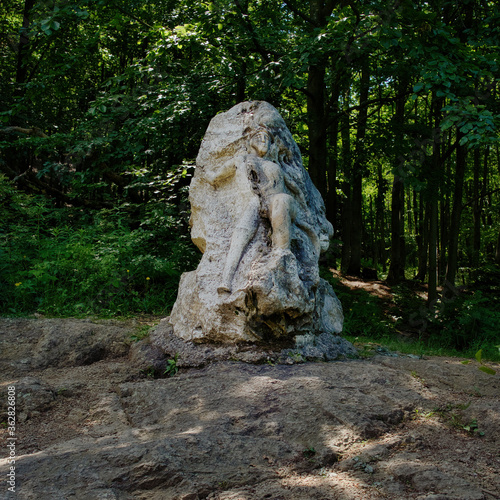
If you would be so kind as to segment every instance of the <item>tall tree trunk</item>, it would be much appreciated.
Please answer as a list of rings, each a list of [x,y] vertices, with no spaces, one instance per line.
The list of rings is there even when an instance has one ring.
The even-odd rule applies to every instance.
[[[402,211],[400,219],[401,221],[400,246],[400,279],[405,280],[406,258],[406,249],[405,226],[405,188],[404,183],[402,187],[401,197],[401,201]]]
[[[437,296],[437,254],[438,232],[438,207],[439,189],[442,167],[441,150],[439,142],[435,136],[433,144],[433,149],[431,161],[431,167],[428,178],[428,194],[429,200],[428,204],[429,210],[429,256],[428,297],[427,301],[429,306],[434,306]],[[443,102],[442,98],[437,98],[433,94],[431,103],[432,123],[434,130],[438,130],[439,125],[441,118],[441,110]]]
[[[402,175],[401,157],[399,153],[399,147],[402,142],[404,121],[404,110],[405,102],[404,91],[407,87],[407,80],[403,77],[398,81],[397,90],[398,97],[396,100],[396,108],[394,118],[394,128],[395,154],[394,160],[397,165],[394,176],[392,190],[391,213],[391,255],[389,272],[387,279],[393,283],[397,283],[402,278],[404,278],[404,185]]]
[[[245,60],[242,60],[241,64],[237,78],[236,85],[236,103],[245,101],[246,93],[246,77],[247,65]]]
[[[429,209],[424,211],[424,204],[423,193],[420,194],[418,227],[416,241],[417,239],[418,253],[418,270],[415,279],[422,281],[425,281],[427,273],[427,259],[428,255],[429,233],[430,213]]]
[[[307,114],[309,137],[309,160],[308,169],[311,179],[325,200],[326,196],[326,189],[327,181],[326,174],[327,152],[324,88],[325,69],[326,63],[318,63],[317,65],[309,67],[307,86]]]
[[[500,265],[500,229],[499,232],[496,247],[495,257],[495,261],[497,265]]]
[[[30,23],[30,14],[36,0],[25,0],[23,15],[23,23],[20,32],[19,43],[17,55],[16,84],[20,85],[26,82],[27,74],[26,53],[30,41],[28,35]],[[22,93],[19,87],[15,90],[18,94]]]
[[[376,248],[376,240],[377,242],[376,233],[376,224],[375,219],[376,221],[373,198],[370,194],[369,201],[369,215],[368,219],[369,225],[369,233],[367,227],[368,237],[367,237],[369,244],[369,248],[371,256],[372,261],[375,268],[376,268],[376,264],[378,260]]]
[[[472,194],[473,200],[473,230],[472,253],[472,267],[477,268],[479,264],[481,241],[481,220],[480,216],[481,212],[481,208],[479,188],[480,179],[481,159],[480,149],[476,149],[474,152],[473,177],[473,190]]]
[[[307,90],[307,117],[309,136],[309,160],[308,169],[312,180],[325,200],[327,192],[327,122],[325,118],[325,76],[328,57],[322,54],[316,54],[315,63],[310,65],[308,69]],[[310,18],[312,22],[311,29],[320,28],[326,26],[334,5],[324,0],[310,0]]]
[[[377,195],[375,200],[376,224],[375,236],[376,240],[375,249],[376,261],[374,262],[375,268],[379,262],[382,262],[383,268],[385,272],[385,222],[384,217],[385,213],[384,206],[384,202],[386,190],[386,182],[383,177],[382,166],[380,162],[377,167]]]
[[[432,197],[429,203],[429,259],[428,295],[427,301],[429,305],[434,305],[435,301],[437,298],[437,239],[438,217],[438,208],[437,197]]]
[[[439,237],[439,249],[438,253],[439,257],[438,264],[438,276],[444,277],[446,268],[447,258],[447,254],[446,249],[448,248],[450,223],[449,204],[448,194],[443,194],[439,201]]]
[[[463,185],[466,166],[466,155],[467,151],[464,146],[458,145],[456,152],[456,166],[453,202],[450,224],[447,267],[446,275],[446,279],[450,284],[454,285],[458,268],[458,247],[460,228],[460,223],[462,208]],[[457,141],[459,142],[463,134],[457,133]]]
[[[351,156],[350,133],[350,116],[347,110],[341,116],[342,159],[342,163],[344,176],[347,180],[342,183],[343,198],[341,215],[342,229],[342,245],[341,268],[341,273],[346,274],[349,266],[351,251],[351,244],[350,240],[351,234],[350,228],[351,214],[351,185],[349,181],[351,174]],[[349,90],[345,91],[348,97]],[[344,101],[348,102],[348,98]]]
[[[329,131],[329,148],[330,152],[328,160],[328,169],[327,173],[328,189],[325,202],[327,219],[333,224],[336,230],[337,216],[337,182],[338,160],[339,155],[338,146],[339,122],[339,109],[340,87],[337,81],[332,90],[332,113],[333,117]]]
[[[387,279],[390,282],[395,283],[399,282],[401,275],[401,263],[402,259],[401,244],[401,235],[403,231],[403,223],[402,216],[404,207],[402,202],[403,196],[403,181],[401,177],[395,174],[392,187],[391,208],[391,254],[389,271]]]
[[[367,102],[368,101],[370,72],[369,61],[367,57],[363,62],[361,71],[360,88],[360,104],[361,108],[358,115],[358,119],[356,139],[356,149],[352,175],[352,188],[351,223],[350,227],[351,231],[351,255],[348,270],[348,274],[355,275],[359,275],[361,271],[361,253],[363,228],[362,211],[362,185],[363,173],[366,154],[365,151],[366,146],[365,143],[368,109]]]

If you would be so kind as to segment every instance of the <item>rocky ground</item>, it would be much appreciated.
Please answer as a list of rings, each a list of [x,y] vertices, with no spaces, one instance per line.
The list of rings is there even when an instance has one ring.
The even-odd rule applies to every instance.
[[[443,358],[418,359],[386,352],[375,354],[367,359],[291,364],[262,350],[216,354],[213,348],[193,363],[186,353],[178,355],[179,372],[170,378],[154,378],[161,370],[162,356],[158,330],[155,346],[131,341],[141,323],[60,319],[0,319],[0,405],[1,417],[0,498],[38,499],[250,500],[257,499],[427,499],[500,499],[500,370],[493,376],[480,371],[475,361],[465,365],[459,359]],[[16,386],[16,494],[7,491],[7,386]],[[296,354],[289,362],[301,360]]]

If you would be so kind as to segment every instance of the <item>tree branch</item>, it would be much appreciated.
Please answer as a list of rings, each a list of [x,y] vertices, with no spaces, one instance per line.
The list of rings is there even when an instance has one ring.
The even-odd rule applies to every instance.
[[[251,22],[248,18],[248,14],[243,8],[239,0],[235,0],[236,5],[241,14],[243,22],[251,36],[254,45],[256,50],[263,58],[266,63],[270,62],[269,54],[272,54],[276,56],[280,55],[270,50],[266,50],[260,43],[254,28]]]
[[[292,12],[297,16],[301,18],[309,24],[311,24],[316,27],[319,27],[319,23],[318,23],[313,19],[302,12],[295,7],[291,0],[285,0],[285,3]]]
[[[498,188],[491,191],[484,193],[483,193],[479,196],[462,205],[462,209],[463,209],[468,206],[471,205],[475,202],[483,199],[490,195],[500,191],[500,188]]]
[[[115,3],[114,5],[121,13],[130,18],[141,24],[149,29],[153,27],[144,21],[139,18],[138,18]]]
[[[28,128],[24,128],[16,126],[12,126],[2,129],[0,129],[0,133],[6,133],[17,132],[25,134],[32,136],[43,138],[48,138],[48,137],[40,128],[36,127]]]

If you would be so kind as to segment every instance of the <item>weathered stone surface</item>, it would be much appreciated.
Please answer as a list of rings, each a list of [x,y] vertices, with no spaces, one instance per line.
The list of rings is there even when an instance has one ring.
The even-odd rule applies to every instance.
[[[16,390],[16,408],[17,412],[16,416],[18,421],[23,422],[30,417],[48,409],[55,399],[55,393],[52,387],[38,378],[32,377],[24,377],[15,384]],[[0,402],[0,410],[4,415],[7,408],[7,400]]]
[[[418,491],[425,491],[430,492],[430,496],[422,496],[418,498],[429,500],[430,499],[436,500],[440,498],[445,498],[451,500],[483,500],[484,496],[480,489],[466,480],[460,477],[442,472],[437,468],[428,468],[424,466],[412,465],[405,464],[405,466],[397,467],[393,469],[396,477],[407,481],[411,481],[412,486]],[[446,492],[446,496],[439,495],[435,496],[436,492]]]
[[[257,101],[238,104],[230,110],[213,117],[199,151],[196,170],[190,187],[191,219],[191,237],[203,254],[198,270],[183,275],[179,287],[178,297],[170,318],[176,335],[186,340],[228,342],[273,340],[308,333],[340,333],[343,321],[342,308],[330,285],[319,277],[318,262],[320,252],[327,250],[334,229],[325,217],[324,203],[303,166],[299,150],[283,120],[275,108],[266,102]]]
[[[5,351],[0,358],[0,373],[10,373],[14,366],[26,372],[30,372],[35,369],[42,369],[50,367],[83,366],[91,364],[110,357],[124,356],[128,354],[131,331],[130,325],[123,325],[118,321],[103,323],[86,320],[64,319],[47,319],[26,319],[20,320],[23,325],[23,334],[14,336],[9,333],[9,324],[14,329],[18,328],[15,321],[5,320],[0,331],[0,343],[5,347]],[[10,358],[15,344],[16,354],[23,353],[21,360]]]
[[[351,343],[341,337],[326,333],[315,335],[310,334],[297,336],[294,343],[290,347],[284,348],[278,344],[262,346],[244,343],[209,344],[203,343],[197,343],[180,338],[174,334],[172,327],[165,318],[153,330],[149,339],[140,342],[131,348],[131,360],[142,369],[152,369],[157,373],[163,373],[166,359],[178,356],[177,364],[178,368],[201,367],[219,361],[239,361],[258,364],[267,363],[292,365],[309,361],[326,361],[343,360],[357,357],[358,353]],[[162,358],[158,353],[164,353]]]
[[[140,374],[132,355],[79,366],[32,368],[28,378],[23,362],[46,332],[47,320],[0,319],[0,384],[16,387],[16,492],[10,496],[20,500],[90,500],[99,499],[186,500],[193,499],[222,500],[255,499],[312,500],[374,500],[385,499],[458,500],[492,498],[500,488],[500,464],[497,460],[500,440],[499,380],[453,358],[412,359],[377,355],[369,359],[331,363],[275,364],[262,359],[259,365],[229,361],[210,363],[199,369],[189,369],[182,363],[184,352],[178,354],[182,367],[176,376],[158,380]],[[427,417],[437,404],[452,408],[463,423],[476,419],[485,437],[473,436],[449,425],[437,416]],[[177,337],[178,345],[170,344],[170,358],[182,344],[213,354],[219,348],[241,354],[264,353],[268,346],[237,344],[219,346],[189,343]],[[121,342],[128,324],[128,336],[135,332],[137,324],[100,321],[98,326],[109,330],[109,341]],[[78,349],[82,320],[55,320]],[[459,410],[456,403],[467,402],[473,387],[481,388],[468,409]],[[167,320],[150,336],[153,349],[161,333],[167,333]],[[6,477],[10,464],[7,453],[0,460],[0,476]],[[297,346],[308,347],[308,340],[299,337]],[[7,429],[0,426],[0,440],[8,436]],[[425,385],[411,374],[425,375]],[[7,397],[0,399],[0,411],[7,401]]]

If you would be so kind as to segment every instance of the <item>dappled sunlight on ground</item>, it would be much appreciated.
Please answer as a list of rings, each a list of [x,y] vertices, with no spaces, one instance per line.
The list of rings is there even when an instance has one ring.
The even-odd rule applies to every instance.
[[[499,378],[479,371],[476,363],[462,364],[458,358],[415,359],[377,355],[367,360],[291,365],[257,365],[234,362],[217,362],[198,369],[181,369],[175,377],[154,380],[137,370],[127,358],[108,359],[80,367],[52,367],[23,371],[23,364],[0,363],[3,379],[32,391],[19,405],[18,439],[19,498],[109,498],[153,500],[237,500],[274,499],[303,500],[335,498],[340,500],[413,499],[423,495],[457,493],[453,498],[490,499],[489,492],[500,491],[500,425]],[[3,341],[14,358],[18,332],[3,328]],[[18,351],[26,357],[26,346]],[[1,461],[2,474],[7,462]]]

